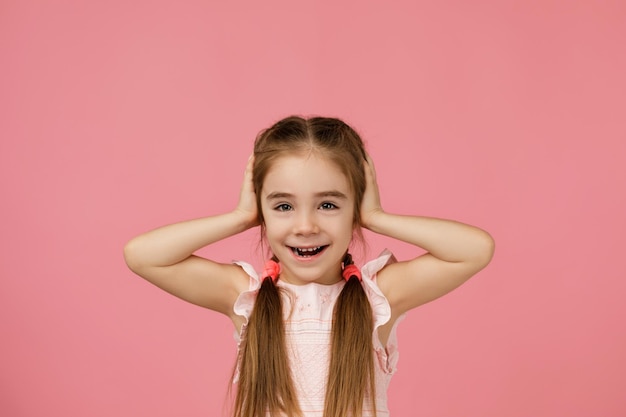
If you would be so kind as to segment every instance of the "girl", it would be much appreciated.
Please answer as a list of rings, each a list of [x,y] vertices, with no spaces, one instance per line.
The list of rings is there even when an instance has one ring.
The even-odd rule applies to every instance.
[[[475,227],[448,220],[391,214],[382,210],[373,164],[356,132],[339,119],[287,117],[259,134],[246,169],[237,208],[227,213],[161,227],[132,239],[125,247],[125,259],[131,270],[173,295],[229,316],[238,332],[239,352],[233,379],[238,384],[233,413],[234,417],[289,416],[360,417],[389,415],[386,400],[386,390],[397,361],[395,326],[407,311],[448,293],[487,265],[493,255],[494,243],[489,234]],[[260,278],[248,263],[222,264],[193,255],[198,249],[259,225],[262,236],[272,253]],[[358,270],[347,250],[353,239],[361,239],[361,227],[423,248],[428,253],[400,263],[387,251]]]

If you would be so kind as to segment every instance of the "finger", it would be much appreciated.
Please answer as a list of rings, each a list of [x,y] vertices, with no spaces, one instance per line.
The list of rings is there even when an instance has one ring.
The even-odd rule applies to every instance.
[[[365,166],[366,174],[370,174],[374,180],[376,177],[376,173],[373,161],[369,154],[366,154],[367,158],[365,162]]]
[[[254,159],[254,154],[251,154],[248,159],[246,165],[246,167],[244,173],[247,175],[251,175],[253,171]]]

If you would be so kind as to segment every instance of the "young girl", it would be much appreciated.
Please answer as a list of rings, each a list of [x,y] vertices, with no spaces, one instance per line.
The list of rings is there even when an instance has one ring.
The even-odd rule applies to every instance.
[[[238,358],[233,380],[238,384],[233,413],[234,417],[289,416],[345,417],[389,416],[385,395],[397,361],[395,327],[401,317],[409,310],[448,293],[487,265],[493,255],[494,243],[489,234],[475,227],[448,220],[386,213],[381,206],[373,163],[356,132],[339,119],[287,117],[259,134],[255,142],[253,154],[248,162],[237,208],[227,213],[165,226],[134,238],[125,247],[126,262],[134,272],[175,296],[226,315],[232,320],[239,335]],[[257,226],[272,253],[260,277],[248,263],[222,264],[193,255],[198,249]],[[387,251],[358,270],[347,251],[353,239],[361,239],[361,227],[423,248],[428,253],[400,263]]]

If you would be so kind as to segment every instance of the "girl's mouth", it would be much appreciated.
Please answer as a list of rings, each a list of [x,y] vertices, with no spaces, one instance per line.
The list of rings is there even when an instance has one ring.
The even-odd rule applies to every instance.
[[[324,246],[313,247],[309,248],[304,248],[290,247],[290,248],[295,255],[301,257],[311,257],[316,255],[320,253],[328,247],[328,245],[324,245]]]

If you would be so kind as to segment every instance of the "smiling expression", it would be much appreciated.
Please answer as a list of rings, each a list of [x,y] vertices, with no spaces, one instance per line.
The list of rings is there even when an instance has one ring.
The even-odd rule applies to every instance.
[[[332,284],[341,280],[341,262],[352,239],[354,220],[354,195],[344,174],[335,164],[318,152],[283,155],[275,160],[265,176],[261,193],[261,208],[265,223],[265,236],[272,251],[281,263],[281,280],[298,285],[314,282],[322,284]]]

